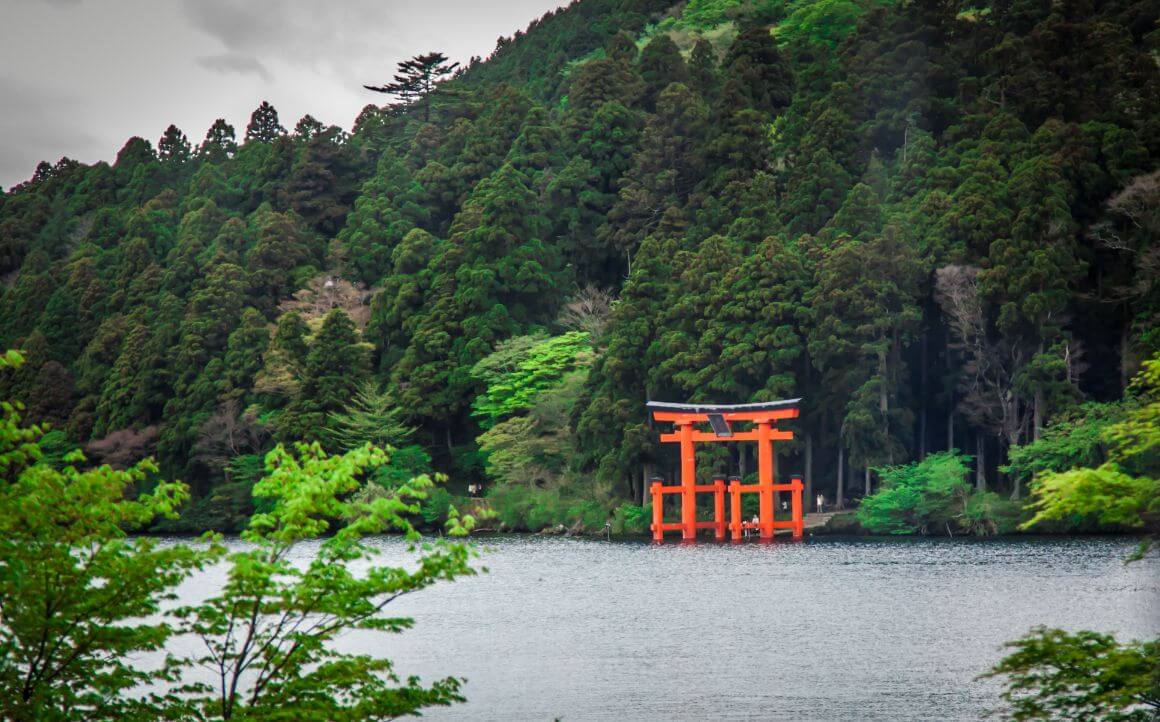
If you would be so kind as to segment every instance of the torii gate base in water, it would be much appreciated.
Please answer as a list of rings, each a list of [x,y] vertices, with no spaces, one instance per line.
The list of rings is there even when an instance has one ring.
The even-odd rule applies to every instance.
[[[653,519],[651,527],[654,541],[663,541],[665,532],[680,531],[683,540],[695,540],[699,529],[712,529],[716,540],[724,540],[727,525],[733,541],[743,540],[746,530],[756,530],[760,539],[773,539],[778,529],[789,529],[794,539],[802,539],[804,526],[803,516],[802,481],[795,476],[788,484],[775,484],[773,469],[774,442],[792,440],[793,432],[775,428],[776,421],[798,417],[800,398],[780,401],[730,405],[707,405],[649,402],[647,406],[656,421],[674,424],[674,432],[661,434],[660,441],[680,444],[681,476],[680,485],[665,485],[655,480],[651,485]],[[743,484],[738,480],[731,481],[727,487],[722,479],[716,479],[713,484],[696,485],[695,447],[698,443],[755,441],[758,445],[758,484]],[[665,494],[679,494],[681,501],[681,522],[665,523],[663,519],[663,502]],[[791,492],[791,521],[775,521],[773,496],[778,492]],[[712,493],[714,497],[714,521],[697,521],[696,498],[697,493]],[[759,495],[758,522],[746,522],[741,515],[742,494],[755,493]],[[732,423],[747,422],[754,424],[752,430],[733,432]],[[730,512],[727,524],[725,515],[725,495],[727,490],[730,498]],[[696,424],[709,423],[713,431],[698,430]]]

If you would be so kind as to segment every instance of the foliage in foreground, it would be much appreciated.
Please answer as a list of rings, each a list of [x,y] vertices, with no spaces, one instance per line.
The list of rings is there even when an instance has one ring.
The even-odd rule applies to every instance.
[[[1160,717],[1160,640],[1119,644],[1112,636],[1084,630],[1072,635],[1062,630],[1039,627],[1027,636],[1006,646],[1015,650],[986,676],[1005,676],[1007,680],[1003,698],[1011,705],[1005,716],[1013,720],[1102,720],[1108,722],[1121,722],[1154,720]]]
[[[279,445],[265,457],[267,475],[254,487],[254,494],[270,501],[268,512],[255,515],[244,538],[249,546],[231,554],[213,537],[199,545],[161,545],[148,538],[126,536],[161,516],[171,516],[189,494],[184,484],[166,481],[131,499],[129,493],[150,483],[157,470],[150,460],[120,472],[109,467],[83,468],[79,451],[64,456],[61,469],[44,459],[41,428],[23,425],[18,402],[0,403],[0,718],[16,720],[156,720],[360,720],[391,719],[426,707],[461,701],[460,680],[452,677],[424,686],[417,678],[399,679],[386,658],[339,652],[332,643],[348,630],[398,632],[410,627],[411,619],[383,616],[385,607],[401,595],[472,572],[469,547],[455,541],[421,545],[411,522],[434,482],[421,476],[370,502],[350,498],[369,472],[389,462],[386,452],[367,445],[340,455],[327,455],[319,445],[298,445],[294,454]],[[196,604],[172,609],[176,586],[198,568],[222,562],[228,565],[226,584]],[[405,567],[377,566],[375,550],[364,537],[391,529],[406,533],[416,557]],[[160,657],[176,635],[193,635],[204,649],[189,659],[168,655],[152,667],[139,657],[148,652]],[[307,564],[295,560],[298,544],[333,531]],[[450,511],[449,534],[464,535],[473,522]],[[0,356],[0,367],[20,365],[20,354]],[[213,683],[185,677],[211,668]],[[330,529],[334,519],[352,520],[337,530]]]
[[[1005,699],[1010,705],[1004,716],[1014,720],[1092,719],[1116,721],[1160,719],[1160,640],[1120,643],[1111,636],[1089,631],[1074,633],[1042,628],[1006,646],[1017,650],[1002,660],[988,675],[1006,677]],[[1102,523],[1140,529],[1155,537],[1160,529],[1160,385],[1160,356],[1144,364],[1132,387],[1135,396],[1120,421],[1105,428],[1100,438],[1108,447],[1107,460],[1096,468],[1078,467],[1065,472],[1044,474],[1033,486],[1035,515],[1022,526],[1027,529],[1044,522],[1090,518]],[[1147,552],[1150,538],[1127,561],[1137,561]]]
[[[172,588],[203,560],[202,555],[186,546],[160,547],[148,538],[128,538],[125,531],[139,528],[157,516],[169,516],[189,495],[183,484],[164,483],[135,499],[126,499],[123,492],[157,470],[149,461],[120,472],[106,466],[84,471],[77,468],[85,459],[77,452],[66,457],[66,466],[60,471],[43,461],[40,428],[21,425],[20,404],[6,401],[0,405],[0,717],[13,720],[120,719],[148,718],[158,699],[127,694],[135,686],[172,680],[173,664],[149,671],[133,664],[132,655],[161,650],[173,630],[169,620],[152,621],[162,602],[173,599]],[[11,352],[0,360],[0,366],[18,367],[23,359]]]
[[[411,627],[411,619],[382,616],[385,606],[402,595],[470,572],[468,547],[460,543],[418,544],[418,536],[406,516],[419,513],[418,503],[434,483],[422,476],[397,490],[397,495],[366,502],[345,501],[368,469],[389,462],[386,453],[368,445],[339,456],[329,456],[317,445],[299,445],[295,456],[279,446],[267,456],[268,475],[255,486],[255,494],[275,500],[272,512],[255,515],[243,537],[252,547],[229,555],[230,571],[225,587],[202,603],[176,610],[185,630],[203,640],[205,653],[190,662],[214,670],[215,684],[194,684],[181,689],[195,718],[282,719],[292,709],[294,719],[345,720],[393,719],[424,707],[461,701],[460,680],[450,677],[424,687],[416,676],[400,681],[387,658],[338,652],[332,645],[339,635],[352,630],[399,632]],[[389,530],[404,531],[420,554],[416,568],[374,566],[376,550],[363,538]],[[292,550],[302,542],[331,532],[331,519],[353,519],[324,540],[305,566],[293,560]],[[463,527],[453,526],[453,534],[467,533]],[[359,575],[353,567],[371,566]]]
[[[864,499],[857,513],[857,518],[861,526],[874,533],[902,534],[919,533],[953,533],[957,530],[978,535],[1003,533],[1014,529],[1019,507],[993,493],[974,489],[967,480],[967,458],[951,452],[930,455],[920,462],[880,469],[881,487],[876,493]]]

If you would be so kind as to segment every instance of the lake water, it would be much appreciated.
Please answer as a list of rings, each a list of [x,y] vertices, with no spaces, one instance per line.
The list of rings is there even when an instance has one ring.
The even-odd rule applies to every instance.
[[[1126,566],[1121,562],[1136,543],[1126,538],[1024,538],[996,541],[905,538],[883,540],[817,538],[804,543],[680,545],[510,536],[479,539],[488,573],[421,591],[392,605],[391,614],[414,616],[416,628],[401,635],[347,636],[343,645],[393,658],[401,674],[420,674],[426,681],[450,675],[466,677],[467,704],[426,711],[432,720],[956,720],[977,719],[999,703],[997,681],[976,679],[1003,656],[1002,643],[1021,636],[1036,624],[1116,633],[1125,639],[1160,635],[1160,562],[1155,557]],[[400,539],[377,540],[387,561],[407,558]],[[205,590],[207,579],[192,580],[186,588]]]

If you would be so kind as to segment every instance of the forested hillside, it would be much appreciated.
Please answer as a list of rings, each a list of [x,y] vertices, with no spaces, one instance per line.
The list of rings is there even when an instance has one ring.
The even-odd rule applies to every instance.
[[[30,180],[0,196],[0,348],[20,348],[28,363],[0,377],[0,397],[26,399],[30,419],[52,425],[55,454],[80,445],[92,460],[122,464],[155,454],[164,477],[185,479],[198,500],[186,516],[186,528],[231,528],[247,518],[263,452],[278,441],[317,440],[336,452],[370,441],[398,447],[392,467],[374,479],[383,488],[430,467],[448,473],[455,494],[480,480],[509,527],[640,512],[644,479],[655,473],[672,479],[673,462],[645,421],[646,399],[739,402],[804,396],[797,443],[782,449],[781,468],[800,471],[831,499],[862,495],[878,478],[867,470],[955,447],[971,455],[977,487],[1019,496],[1026,474],[1004,469],[1011,451],[1120,396],[1140,364],[1160,351],[1160,29],[1158,0],[688,0],[580,0],[500,42],[490,58],[474,60],[432,95],[429,118],[414,105],[368,106],[348,131],[304,117],[287,130],[274,107],[262,102],[241,134],[220,119],[198,144],[172,125],[156,143],[132,137],[111,164],[41,163]],[[721,471],[752,470],[752,460],[708,456]],[[445,491],[423,511],[436,521],[448,502]]]

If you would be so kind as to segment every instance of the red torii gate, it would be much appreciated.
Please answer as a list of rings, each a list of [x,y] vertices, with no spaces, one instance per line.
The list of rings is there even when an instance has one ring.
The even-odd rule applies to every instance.
[[[660,435],[660,441],[680,443],[681,481],[680,485],[665,485],[654,481],[651,485],[653,520],[651,527],[654,541],[662,541],[666,531],[680,531],[684,540],[695,540],[698,529],[712,529],[717,540],[725,539],[725,482],[719,479],[710,485],[696,485],[695,443],[756,441],[758,445],[758,484],[731,481],[728,487],[730,502],[729,529],[732,540],[741,540],[746,529],[757,529],[760,539],[772,539],[777,529],[790,529],[795,540],[804,536],[802,481],[796,477],[787,484],[776,484],[773,472],[773,442],[792,440],[793,432],[775,428],[776,421],[799,417],[798,399],[730,405],[713,405],[648,402],[647,406],[656,421],[673,423],[675,431]],[[663,499],[665,494],[681,494],[681,522],[669,523],[663,522]],[[774,517],[774,493],[787,490],[791,495],[792,520],[778,522]],[[715,502],[713,521],[696,521],[696,493],[713,493]],[[757,493],[759,497],[759,521],[755,523],[741,519],[741,498],[744,493]],[[734,432],[731,425],[736,422],[751,422],[755,427],[749,431]],[[696,428],[699,423],[709,423],[713,431],[703,431]]]

